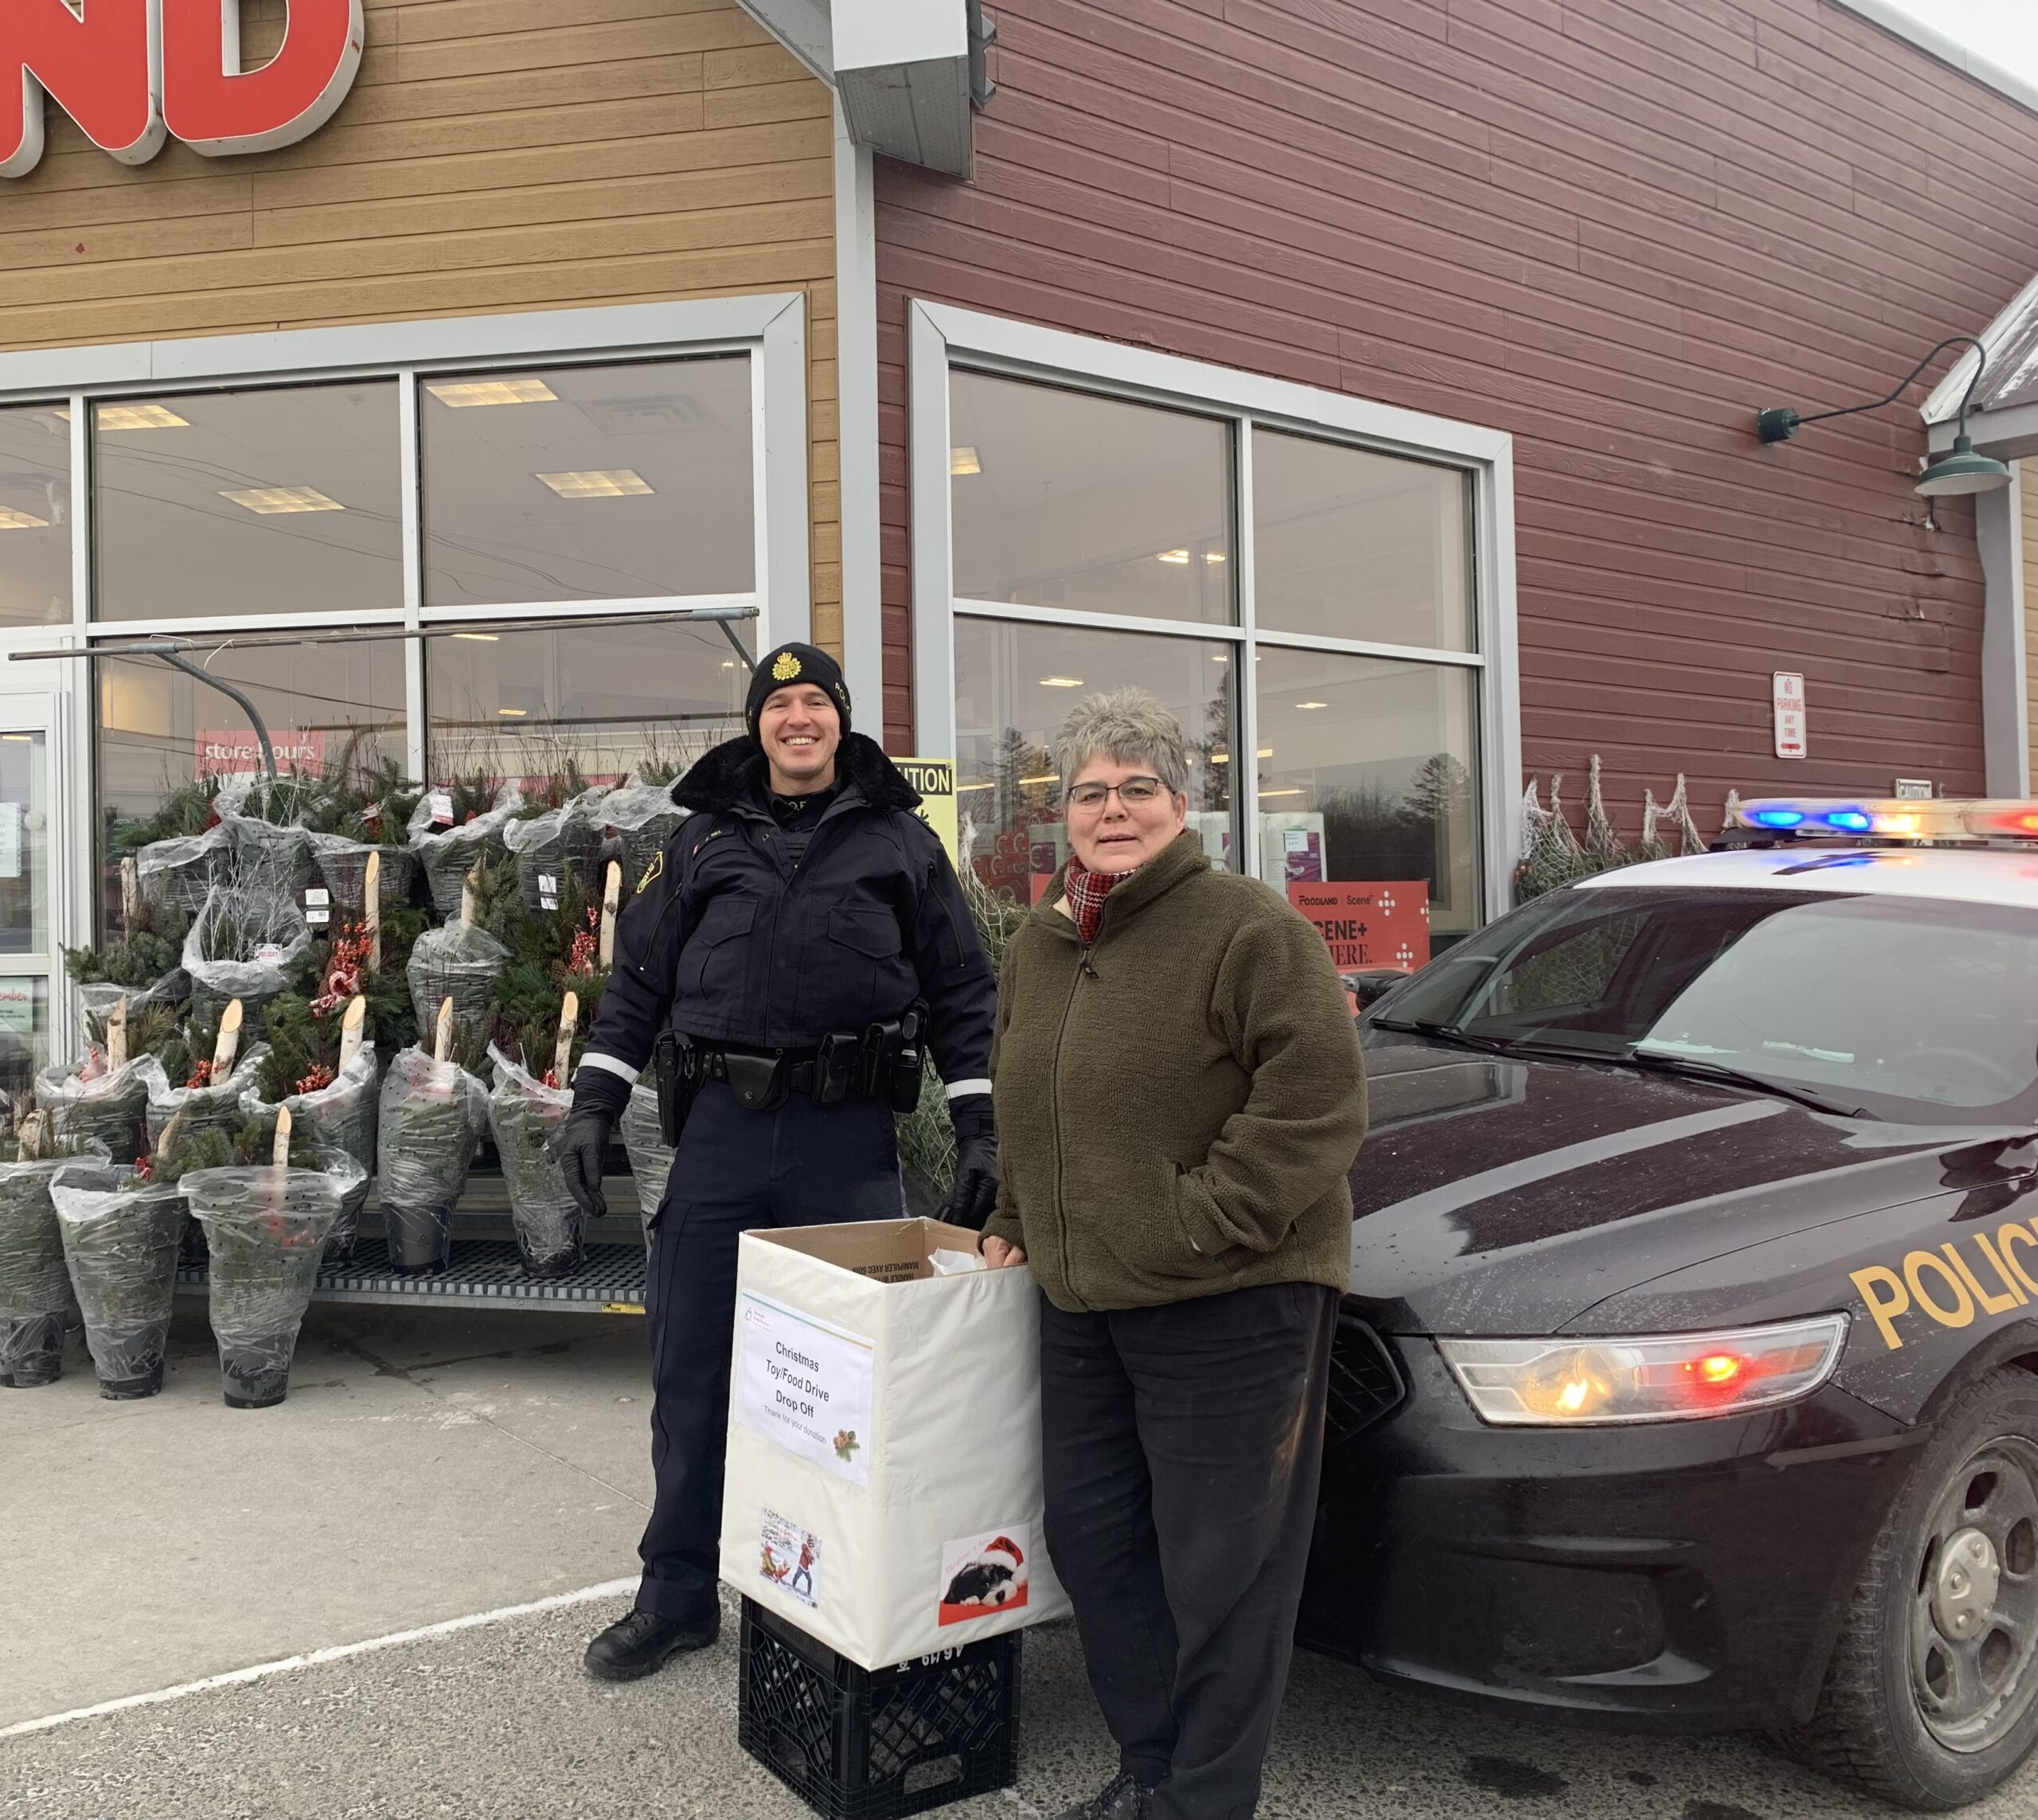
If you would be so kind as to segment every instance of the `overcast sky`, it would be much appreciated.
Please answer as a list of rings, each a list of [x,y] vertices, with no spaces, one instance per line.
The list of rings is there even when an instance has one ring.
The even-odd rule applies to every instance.
[[[2038,0],[1893,0],[1894,4],[1929,25],[2033,84],[2038,84]]]

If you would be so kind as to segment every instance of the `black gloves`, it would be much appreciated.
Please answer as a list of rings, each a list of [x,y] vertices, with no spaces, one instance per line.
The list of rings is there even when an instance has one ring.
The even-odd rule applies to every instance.
[[[556,1151],[567,1189],[582,1213],[590,1220],[604,1217],[607,1212],[603,1190],[603,1172],[611,1131],[629,1101],[632,1085],[619,1074],[584,1063],[574,1073],[572,1106],[556,1140]]]
[[[957,1160],[954,1186],[937,1213],[941,1221],[979,1231],[995,1208],[1000,1179],[992,1099],[988,1094],[971,1094],[950,1103],[951,1116],[957,1144]]]

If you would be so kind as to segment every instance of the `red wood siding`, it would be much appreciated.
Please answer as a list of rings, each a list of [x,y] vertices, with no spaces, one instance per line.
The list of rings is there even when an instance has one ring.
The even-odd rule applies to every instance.
[[[998,0],[997,97],[978,123],[978,178],[967,186],[880,160],[876,185],[888,730],[903,741],[911,724],[904,310],[919,296],[1174,352],[1506,430],[1515,438],[1525,768],[1578,777],[1598,752],[1622,831],[1634,834],[1642,788],[1686,771],[1708,831],[1727,789],[1885,788],[1899,771],[1974,791],[1983,786],[1979,662],[1984,592],[1968,502],[1941,502],[1934,528],[1911,487],[1924,442],[1914,404],[1806,429],[1797,443],[1765,452],[1750,428],[1760,405],[1848,404],[1885,393],[1935,340],[1985,324],[2038,268],[2038,119],[1826,0]],[[1771,755],[1771,672],[1806,674],[1812,758],[1781,764]]]

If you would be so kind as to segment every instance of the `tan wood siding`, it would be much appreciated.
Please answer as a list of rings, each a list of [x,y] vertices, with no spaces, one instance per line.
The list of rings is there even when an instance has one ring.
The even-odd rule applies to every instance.
[[[840,649],[839,459],[835,443],[832,131],[828,92],[730,0],[365,0],[367,45],[354,90],[330,123],[300,145],[258,156],[209,159],[174,143],[146,166],[127,167],[100,151],[53,105],[45,159],[28,178],[0,185],[0,347],[20,348],[800,290],[809,302],[810,506],[815,632]],[[244,0],[248,58],[259,63],[281,41],[282,0]]]

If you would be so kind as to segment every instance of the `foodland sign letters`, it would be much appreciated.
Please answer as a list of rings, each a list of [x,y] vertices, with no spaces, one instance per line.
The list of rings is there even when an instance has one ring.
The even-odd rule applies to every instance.
[[[43,154],[45,97],[64,109],[95,144],[127,164],[146,164],[172,135],[209,156],[265,151],[297,143],[321,127],[345,100],[361,63],[364,33],[361,0],[288,0],[286,37],[273,60],[250,72],[241,66],[238,0],[0,0],[0,177],[20,178],[34,169]]]

